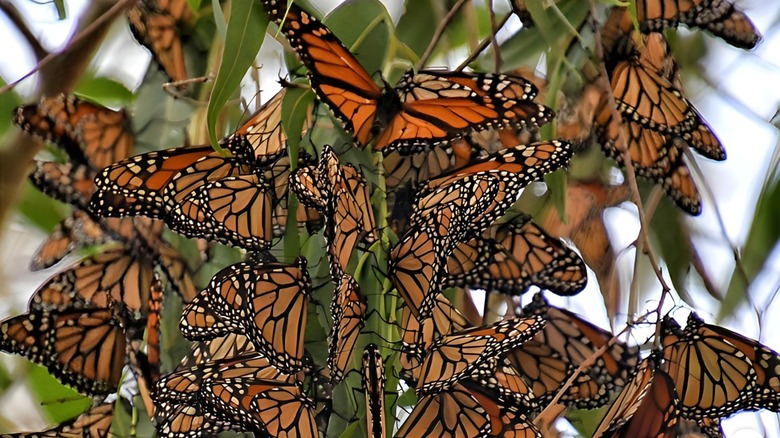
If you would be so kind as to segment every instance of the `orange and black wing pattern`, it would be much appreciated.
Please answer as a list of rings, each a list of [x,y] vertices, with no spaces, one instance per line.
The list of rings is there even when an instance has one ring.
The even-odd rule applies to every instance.
[[[45,367],[65,384],[73,387],[83,393],[97,395],[115,392],[120,382],[125,364],[126,348],[125,333],[113,310],[105,308],[42,311],[37,310],[4,320],[0,325],[0,350],[21,355],[36,363]]]
[[[777,353],[759,343],[724,328],[706,324],[696,314],[690,313],[686,327],[682,329],[669,315],[662,322],[664,370],[672,377],[677,392],[680,396],[680,408],[685,418],[697,420],[716,419],[744,409],[766,408],[776,411],[780,405],[780,388],[778,376],[778,366],[780,358]]]
[[[524,293],[530,286],[534,285],[560,295],[574,295],[584,288],[587,281],[587,272],[584,263],[577,253],[567,247],[559,240],[547,234],[525,214],[520,214],[512,219],[492,226],[479,238],[457,245],[447,262],[447,275],[444,285],[474,288],[496,291],[517,295]]]
[[[368,434],[371,438],[384,438],[386,435],[385,431],[386,427],[385,420],[385,391],[384,361],[377,346],[373,344],[368,344],[364,351],[362,365],[362,386],[365,393],[367,414],[366,419]]]
[[[678,400],[672,379],[668,374],[659,369],[656,356],[651,356],[640,364],[635,375],[625,388],[618,396],[597,428],[594,437],[611,437],[670,438],[678,436],[675,428],[679,419]]]
[[[303,340],[310,290],[310,281],[302,258],[296,266],[277,263],[256,264],[248,262],[239,263],[228,267],[216,274],[210,283],[185,309],[180,324],[180,328],[185,337],[191,340],[208,340],[231,333],[243,334],[251,339],[256,349],[266,355],[280,368],[288,370],[300,369],[303,352]]]
[[[199,160],[216,154],[211,145],[190,147],[175,148],[138,155],[116,163],[103,170],[95,180],[97,191],[90,201],[89,209],[96,214],[103,216],[142,215],[161,219],[165,214],[166,200],[162,191],[172,182],[179,186],[188,182],[188,178],[176,179],[178,174],[196,164]],[[202,181],[201,175],[191,178],[197,182]],[[216,162],[210,169],[219,166]]]
[[[728,0],[637,0],[636,5],[637,17],[640,27],[643,31],[661,31],[670,27],[675,27],[680,23],[701,28],[723,39],[733,46],[745,49],[752,49],[763,38],[748,17]]]
[[[217,432],[225,430],[253,430],[273,436],[308,437],[318,436],[311,403],[303,393],[293,376],[278,369],[265,357],[255,353],[202,363],[179,370],[162,378],[157,384],[153,396],[158,408],[159,429],[166,436],[191,436],[206,432]]]
[[[343,379],[345,372],[349,370],[357,341],[364,324],[367,305],[364,298],[360,293],[359,286],[353,277],[344,273],[337,286],[331,306],[331,313],[334,323],[330,338],[329,352],[327,362],[331,377],[331,382],[338,383]]]
[[[522,315],[537,315],[547,321],[546,325],[530,340],[506,355],[511,364],[520,371],[542,406],[550,402],[572,375],[577,368],[600,349],[608,345],[613,337],[612,333],[598,327],[579,316],[567,310],[549,305],[541,293],[537,293],[530,304],[523,308]],[[628,346],[620,341],[614,341],[598,358],[595,364],[580,373],[571,386],[560,398],[561,403],[585,409],[590,409],[601,406],[608,402],[612,392],[623,387],[639,361],[638,348]]]
[[[89,165],[94,171],[98,171],[130,155],[134,144],[134,138],[129,117],[124,110],[116,111],[78,98],[72,95],[61,94],[53,97],[46,97],[36,104],[20,106],[16,111],[14,122],[27,132],[58,145],[67,152],[72,162]]]
[[[537,91],[531,83],[518,76],[436,71],[407,72],[395,88],[379,87],[352,54],[332,32],[315,18],[294,4],[287,5],[285,1],[267,0],[263,3],[271,19],[279,24],[290,43],[308,69],[312,87],[320,99],[325,102],[353,136],[356,144],[363,147],[374,139],[373,150],[388,153],[398,150],[406,154],[421,151],[436,145],[446,143],[469,132],[504,125],[541,125],[552,119],[553,111],[532,101]]]
[[[545,324],[544,319],[538,316],[530,316],[505,320],[488,326],[471,328],[443,336],[433,343],[426,355],[421,368],[420,379],[416,388],[418,396],[450,388],[459,381],[494,367],[496,358],[530,340]]]
[[[141,0],[127,12],[130,28],[137,41],[149,49],[168,77],[173,81],[183,81],[188,79],[183,51],[180,29],[189,19],[191,13],[188,0]]]

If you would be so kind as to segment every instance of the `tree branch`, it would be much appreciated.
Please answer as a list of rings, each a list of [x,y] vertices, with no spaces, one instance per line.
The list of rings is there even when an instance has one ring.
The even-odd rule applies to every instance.
[[[47,50],[41,45],[39,40],[32,32],[21,14],[16,7],[7,0],[0,0],[0,11],[4,12],[9,19],[13,23],[32,49],[37,60],[40,60],[49,54]]]
[[[61,51],[49,54],[42,59],[31,72],[18,80],[0,89],[0,94],[11,90],[19,83],[37,72],[40,72],[40,92],[44,97],[71,92],[87,68],[94,52],[101,43],[113,20],[133,4],[135,0],[122,0],[118,2],[107,0],[92,1],[91,7],[80,20],[79,29]],[[0,224],[4,223],[13,206],[20,188],[28,173],[28,165],[43,145],[28,135],[20,135],[10,137],[7,143],[0,148],[0,220]]]

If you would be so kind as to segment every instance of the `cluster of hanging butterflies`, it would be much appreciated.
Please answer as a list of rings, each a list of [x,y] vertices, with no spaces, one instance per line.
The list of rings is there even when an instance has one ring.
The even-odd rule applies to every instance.
[[[700,114],[684,96],[677,66],[662,30],[681,23],[702,28],[738,47],[752,49],[762,37],[747,17],[727,1],[704,1],[672,2],[638,1],[636,7],[640,31],[635,30],[632,17],[627,7],[616,7],[612,9],[603,30],[604,61],[617,108],[604,96],[596,113],[595,121],[598,140],[606,154],[622,165],[624,160],[622,148],[626,148],[636,174],[649,179],[662,186],[668,196],[682,209],[693,216],[702,213],[701,197],[683,154],[686,145],[705,157],[714,160],[725,160],[726,154],[723,146]]]
[[[14,121],[24,130],[62,148],[66,162],[38,162],[30,179],[41,191],[73,207],[72,215],[59,224],[34,257],[32,269],[49,268],[80,248],[98,247],[98,251],[51,277],[32,296],[26,313],[0,322],[0,349],[27,357],[82,393],[100,397],[100,402],[84,414],[45,433],[108,437],[115,404],[111,401],[129,365],[160,437],[196,437],[232,430],[271,436],[316,437],[326,433],[332,401],[321,387],[332,388],[347,379],[374,299],[386,291],[361,291],[355,255],[385,242],[372,203],[372,181],[331,146],[314,147],[315,156],[287,151],[287,136],[304,136],[282,130],[283,88],[215,149],[209,145],[176,147],[132,156],[133,136],[127,114],[66,95],[18,108]],[[262,4],[307,69],[311,88],[352,137],[354,146],[383,154],[390,228],[399,238],[388,252],[387,280],[402,298],[399,345],[366,345],[361,367],[368,435],[380,438],[393,428],[385,401],[390,368],[414,390],[417,400],[395,436],[541,437],[534,420],[553,400],[567,408],[590,409],[613,403],[596,432],[597,436],[677,436],[686,426],[712,437],[721,436],[720,419],[742,410],[780,409],[780,355],[760,343],[691,316],[684,330],[668,317],[662,321],[661,348],[642,360],[638,351],[577,314],[549,304],[540,291],[510,318],[488,325],[473,324],[443,293],[451,287],[519,297],[533,287],[563,296],[574,296],[586,286],[586,267],[577,253],[536,225],[528,215],[510,209],[526,186],[567,165],[575,149],[565,140],[539,141],[539,127],[553,119],[553,111],[536,101],[539,88],[520,75],[428,70],[406,72],[396,85],[379,85],[327,26],[296,5],[280,0],[264,0]],[[620,119],[605,98],[595,112],[596,131],[604,150],[621,164],[620,137],[625,139],[636,174],[656,180],[683,209],[697,215],[702,205],[682,156],[683,142],[709,158],[725,159],[725,151],[706,123],[682,94],[673,58],[660,31],[680,23],[702,27],[740,47],[751,48],[760,38],[746,17],[727,2],[702,0],[689,2],[636,1],[640,32],[635,32],[626,8],[614,7],[603,32],[607,66]],[[331,327],[325,364],[317,364],[303,343],[317,297],[306,258],[282,264],[270,252],[292,224],[323,232],[329,279],[335,289],[326,319]],[[171,80],[188,78],[177,28],[191,17],[186,1],[143,0],[127,13],[135,36],[150,49]],[[163,225],[182,235],[236,247],[246,252],[245,260],[220,269],[197,294],[182,256],[161,238]],[[178,328],[193,343],[189,353],[171,373],[161,374],[160,325],[163,289],[158,270],[186,304]]]
[[[87,205],[95,189],[94,178],[104,167],[128,156],[132,150],[134,141],[127,112],[113,110],[67,95],[44,98],[38,103],[17,108],[13,121],[31,135],[44,139],[65,152],[65,162],[39,161],[29,180],[42,191],[73,208],[71,214],[58,225],[33,256],[30,269],[38,270],[64,264],[33,293],[25,313],[0,322],[0,349],[23,356],[45,367],[63,382],[83,393],[100,398],[113,397],[125,375],[125,365],[138,366],[137,361],[159,362],[152,333],[146,326],[157,321],[154,291],[162,288],[157,271],[164,273],[170,289],[176,291],[186,302],[194,296],[195,291],[185,259],[171,246],[162,240],[162,223],[148,218],[102,218],[89,211]],[[111,424],[114,402],[104,402],[73,421],[60,426],[58,430],[64,433],[90,430],[88,436],[104,436]],[[86,247],[95,247],[90,255],[65,264],[64,258]],[[141,348],[145,333],[149,336],[145,353]]]
[[[776,412],[780,410],[780,355],[762,344],[725,328],[705,323],[692,311],[684,330],[668,314],[661,322],[661,349],[653,352],[639,364],[632,379],[621,392],[600,423],[594,436],[622,436],[655,437],[677,436],[693,424],[700,434],[709,437],[724,437],[720,424],[721,419],[743,410],[767,409]]]

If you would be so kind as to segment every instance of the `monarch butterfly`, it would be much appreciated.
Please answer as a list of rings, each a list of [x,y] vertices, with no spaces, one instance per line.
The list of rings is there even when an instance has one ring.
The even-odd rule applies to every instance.
[[[604,43],[605,49],[609,54],[607,60],[610,65],[633,64],[637,70],[649,72],[662,88],[670,88],[682,92],[682,84],[679,77],[679,71],[665,37],[662,33],[653,32],[643,35],[634,30],[630,15],[625,8],[614,8],[605,26],[605,33],[610,34]],[[725,152],[720,142],[703,119],[689,103],[691,113],[695,116],[690,129],[683,129],[674,133],[689,143],[693,148],[706,157],[717,160],[725,160]],[[603,98],[599,118],[601,126],[605,126],[604,121],[611,112],[606,106]],[[621,95],[613,83],[613,90],[618,99]],[[650,128],[655,129],[664,134],[669,134],[662,129]],[[644,81],[641,86],[650,87]],[[638,131],[634,127],[631,132]],[[646,109],[643,114],[649,113]]]
[[[160,367],[161,363],[160,352],[160,341],[161,337],[160,328],[160,322],[163,303],[163,291],[161,282],[159,277],[156,273],[150,289],[149,304],[149,315],[147,319],[147,351],[146,355],[148,360],[149,368],[149,374],[152,382],[158,381],[160,377]]]
[[[384,157],[382,161],[385,175],[385,183],[388,188],[394,188],[406,184],[411,184],[412,186],[438,176],[450,170],[462,167],[480,155],[479,151],[467,143],[459,140],[451,143],[447,146],[436,146],[427,151],[411,155],[402,155],[398,152],[393,152]]]
[[[105,308],[42,310],[31,308],[29,313],[7,319],[0,323],[0,350],[21,355],[36,363],[44,366],[64,383],[86,394],[97,395],[114,392],[119,384],[125,362],[126,343],[123,328],[113,309]]]
[[[780,354],[754,340],[719,326],[704,323],[695,313],[691,313],[683,331],[671,317],[664,318],[662,326],[665,365],[674,380],[677,391],[681,396],[681,408],[685,417],[695,419],[724,417],[739,409],[764,408],[776,411],[780,410]],[[717,375],[709,364],[716,360],[722,370],[722,375]]]
[[[602,100],[596,116],[599,140],[605,153],[616,160],[619,164],[623,164],[623,158],[617,147],[618,138],[622,129],[633,165],[638,175],[646,177],[662,185],[669,197],[688,213],[698,215],[701,211],[701,199],[689,170],[682,160],[681,142],[685,142],[702,155],[717,160],[725,160],[725,152],[719,140],[693,107],[689,108],[694,117],[690,127],[674,132],[660,132],[650,128],[624,114],[621,120],[614,120],[606,98]],[[620,62],[627,65],[634,62],[636,71],[642,71],[670,85],[669,81],[679,82],[676,66],[662,34],[652,33],[642,37],[641,42],[638,33],[633,32],[629,14],[624,9],[614,8],[606,27],[615,35],[611,39],[616,41],[608,44],[619,48],[613,49],[614,57],[634,59]]]
[[[264,167],[275,162],[286,152],[287,136],[282,128],[281,111],[282,102],[287,88],[283,88],[261,107],[231,135],[222,142],[230,149],[236,149],[231,144],[237,142],[246,142],[253,153],[253,161],[255,166]]]
[[[672,138],[646,128],[633,121],[623,121],[622,125],[613,121],[611,113],[606,107],[599,114],[599,124],[607,128],[597,128],[597,132],[604,151],[621,165],[623,164],[623,157],[616,147],[618,136],[618,129],[622,129],[624,133],[634,169],[638,175],[648,178],[660,184],[668,196],[682,209],[692,215],[697,215],[701,213],[701,197],[689,169],[683,160],[682,151],[678,144],[679,139]]]
[[[490,435],[491,429],[486,411],[474,397],[471,392],[460,383],[456,383],[448,390],[432,393],[421,397],[413,410],[396,434],[396,438],[429,436],[466,438],[473,437],[486,437]]]
[[[45,97],[37,104],[27,105],[18,107],[13,121],[25,131],[61,146],[75,163],[86,164],[96,171],[127,157],[130,153],[134,144],[134,140],[129,117],[124,110],[116,111],[79,99],[72,95],[61,94],[54,97]]]
[[[218,434],[224,431],[239,429],[240,425],[235,425],[226,420],[216,416],[208,410],[186,401],[175,404],[163,404],[155,409],[155,423],[157,431],[160,437],[169,438],[186,438],[208,434]]]
[[[207,341],[203,341],[194,343],[188,356],[182,359],[178,369],[188,368],[200,363],[211,362],[243,355],[247,355],[256,352],[255,348],[249,338],[244,335],[235,333],[228,333],[230,334]]]
[[[509,350],[516,348],[534,336],[544,325],[544,318],[537,316],[531,316],[504,320],[489,326],[470,328],[442,336],[433,343],[427,353],[423,362],[416,391],[420,395],[447,389],[463,378],[491,374],[496,365],[495,359]]]
[[[256,264],[244,262],[229,266],[216,274],[207,288],[200,292],[185,309],[180,324],[181,331],[189,340],[207,340],[233,332],[244,334],[251,339],[258,351],[266,355],[279,367],[285,370],[293,370],[301,367],[301,358],[303,354],[303,340],[310,289],[310,280],[306,271],[305,259],[300,258],[295,266],[276,263]]]
[[[283,235],[286,228],[286,222],[288,215],[287,205],[292,169],[289,155],[283,155],[272,164],[262,168],[262,177],[271,187],[271,192],[274,205],[274,212],[272,216],[272,224],[274,238]],[[296,214],[296,223],[305,225],[310,234],[322,227],[324,219],[318,210],[303,203],[299,203]],[[314,160],[307,154],[299,153],[297,168],[307,167],[314,164]]]
[[[483,388],[468,382],[454,384],[450,389],[429,394],[421,397],[414,409],[398,431],[396,438],[430,436],[467,438],[476,437],[510,436],[521,438],[541,438],[541,434],[536,428],[516,407],[502,404]]]
[[[101,226],[94,221],[84,212],[76,209],[72,214],[56,225],[53,231],[34,253],[30,265],[30,270],[35,271],[48,268],[58,263],[68,254],[83,247],[103,244],[110,240],[110,236],[106,235]]]
[[[364,297],[360,295],[359,286],[352,276],[343,273],[336,288],[331,306],[331,314],[333,318],[333,327],[330,337],[329,353],[327,363],[331,373],[331,382],[335,384],[341,381],[350,364],[357,340],[363,327],[367,304]]]
[[[131,312],[140,312],[146,314],[149,292],[153,277],[153,266],[136,256],[131,249],[119,248],[100,253],[81,261],[47,280],[33,295],[29,305],[31,310],[55,310],[68,307],[81,308],[92,306],[107,308],[113,305],[119,305]]]
[[[432,310],[431,317],[420,321],[413,315],[408,306],[404,307],[402,314],[402,350],[399,357],[402,370],[401,375],[410,385],[415,386],[419,377],[419,369],[426,352],[434,341],[443,335],[461,331],[472,326],[469,322],[452,304],[445,296],[439,293],[435,298],[435,305]]]
[[[503,125],[541,125],[550,120],[553,114],[547,107],[531,102],[537,93],[532,84],[520,77],[514,76],[433,71],[407,72],[394,89],[387,85],[380,89],[349,51],[324,25],[294,4],[279,0],[265,0],[263,3],[271,19],[277,23],[308,69],[312,87],[320,99],[328,105],[361,148],[374,138],[374,150],[386,153],[398,150],[405,154],[420,151],[433,145],[445,143],[470,131]]]
[[[487,388],[476,386],[471,389],[472,395],[486,411],[491,427],[491,432],[490,436],[499,436],[521,438],[541,438],[542,434],[528,417],[521,410],[519,406],[503,403],[494,396]]]
[[[190,18],[191,12],[187,0],[141,0],[127,12],[129,23],[133,35],[138,42],[149,49],[152,55],[172,81],[182,81],[188,79],[183,52],[180,29]]]
[[[447,173],[425,183],[419,189],[411,220],[413,224],[418,217],[426,217],[431,210],[439,207],[443,203],[451,204],[463,210],[463,220],[469,224],[466,231],[475,237],[502,215],[510,205],[516,201],[520,189],[547,174],[567,164],[571,156],[571,151],[567,142],[552,141],[532,144],[503,150],[471,163],[467,166]]]
[[[176,403],[170,403],[160,399],[155,392],[155,418],[158,431],[162,436],[171,437],[188,437],[196,433],[217,433],[234,428],[230,423],[222,419],[210,417],[199,406],[185,403],[187,399],[176,398]],[[182,360],[176,371],[187,370],[199,365],[240,356],[245,357],[254,356],[255,350],[247,336],[231,333],[225,336],[208,341],[197,342],[193,346],[189,355]],[[181,385],[177,385],[177,392],[186,392],[192,390],[198,390],[199,386],[189,386],[184,379]],[[268,368],[273,369],[272,365]]]
[[[84,412],[71,420],[65,421],[57,426],[40,432],[18,433],[3,435],[4,437],[27,438],[109,438],[113,419],[115,406],[114,402],[110,402],[97,405]]]
[[[692,419],[725,417],[739,410],[748,409],[760,401],[760,394],[764,391],[758,390],[758,379],[756,369],[745,353],[728,338],[706,328],[696,317],[689,317],[689,324],[684,331],[668,314],[662,323],[664,369],[672,378],[676,392],[681,396],[680,407],[684,417]],[[767,376],[764,371],[762,378]],[[713,366],[707,364],[718,364]]]
[[[428,319],[436,305],[435,300],[438,292],[447,255],[447,247],[450,243],[450,239],[441,237],[436,231],[443,233],[448,231],[450,222],[457,222],[457,216],[448,208],[442,208],[424,224],[417,224],[405,234],[395,246],[391,248],[388,270],[388,276],[403,299],[410,312],[419,320]],[[458,225],[453,229],[459,229],[463,226]]]
[[[679,23],[702,28],[723,39],[730,44],[743,49],[751,49],[762,39],[761,35],[746,15],[727,0],[697,0],[685,1],[637,0],[636,5],[637,20],[642,31],[661,31],[666,28],[676,27]]]
[[[181,201],[166,217],[166,222],[172,230],[188,237],[199,237],[250,250],[266,249],[270,247],[273,235],[272,224],[272,199],[271,190],[267,183],[255,175],[242,175],[225,177],[202,185]]]
[[[368,435],[372,438],[385,438],[385,432],[384,391],[385,384],[384,369],[384,363],[378,348],[375,344],[368,344],[364,351],[362,365],[362,386],[365,393],[366,402],[366,420]]]
[[[40,161],[36,163],[36,169],[29,176],[30,182],[43,193],[61,202],[69,204],[86,211],[90,198],[95,190],[94,181],[94,172],[88,166],[83,164],[46,162]]]
[[[499,291],[516,295],[525,292],[530,285],[536,285],[560,295],[573,295],[583,289],[587,281],[587,272],[583,261],[574,251],[566,247],[563,243],[547,234],[531,220],[530,216],[520,213],[510,220],[492,226],[485,231],[480,238],[471,240],[456,246],[446,265],[446,275],[442,284],[449,287],[457,286]]]
[[[549,305],[541,293],[537,293],[530,304],[522,309],[521,315],[537,315],[548,322],[543,329],[519,348],[508,353],[507,358],[526,380],[542,406],[549,404],[557,393],[581,364],[598,350],[608,344],[613,337],[612,333],[604,330],[592,324],[570,311]],[[571,387],[560,398],[562,403],[584,409],[590,409],[601,406],[609,400],[611,391],[623,387],[639,361],[638,349],[617,341],[606,349],[599,357],[596,363],[578,376]]]
[[[158,427],[161,433],[169,434],[189,428],[183,422],[187,417],[196,422],[204,422],[212,430],[222,428],[247,428],[264,432],[272,436],[318,436],[310,402],[304,395],[292,376],[278,369],[262,355],[254,354],[199,364],[187,369],[177,371],[158,381],[154,395],[156,402],[164,407],[162,412],[175,414],[175,418],[166,418]]]
[[[165,242],[161,242],[153,248],[156,258],[155,263],[161,268],[173,290],[181,297],[184,303],[188,303],[194,298],[196,291],[193,281],[189,273],[189,268],[186,261],[178,251]]]
[[[342,175],[333,197],[333,204],[330,209],[334,218],[327,223],[330,239],[328,253],[331,259],[337,262],[337,271],[346,269],[354,249],[360,241],[373,244],[377,239],[376,226],[368,189],[363,175],[355,168],[350,165],[342,166]]]
[[[337,157],[331,146],[325,145],[319,165],[315,168],[310,166],[298,169],[292,176],[292,189],[304,204],[319,210],[326,219],[326,229],[325,234],[328,241],[328,253],[331,265],[331,274],[336,282],[347,267],[353,251],[359,241],[370,243],[376,241],[376,223],[374,218],[368,189],[363,175],[351,165],[340,165]]]
[[[167,149],[162,151],[155,151],[135,156],[114,164],[103,170],[95,180],[97,191],[89,205],[91,211],[101,216],[143,215],[155,218],[163,218],[166,211],[166,206],[173,207],[163,192],[169,185],[173,185],[170,190],[177,196],[186,196],[195,187],[205,182],[209,178],[214,179],[226,176],[236,165],[233,160],[220,157],[210,145]],[[198,162],[207,157],[211,159]],[[190,190],[185,192],[182,186]]]
[[[664,437],[671,438],[677,436],[675,429],[679,418],[678,405],[679,401],[674,389],[674,383],[669,375],[660,369],[656,363],[657,357],[651,356],[640,364],[634,377],[620,394],[605,415],[594,434],[594,437]]]

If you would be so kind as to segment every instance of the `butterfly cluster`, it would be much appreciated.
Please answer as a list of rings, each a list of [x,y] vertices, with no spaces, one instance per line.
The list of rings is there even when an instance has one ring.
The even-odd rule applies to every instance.
[[[96,247],[89,255],[55,274],[34,292],[25,313],[0,322],[0,348],[44,366],[63,383],[97,399],[94,408],[48,432],[57,436],[110,437],[115,395],[128,373],[134,374],[145,409],[160,437],[200,437],[232,430],[266,436],[307,437],[329,436],[332,420],[359,423],[369,437],[383,437],[395,429],[397,437],[542,437],[542,413],[549,407],[592,409],[610,405],[594,436],[675,437],[689,429],[711,437],[722,436],[721,419],[743,410],[780,409],[780,355],[761,343],[702,320],[692,313],[684,330],[668,315],[660,321],[658,347],[643,359],[640,350],[574,312],[550,304],[544,294],[575,296],[587,286],[587,267],[577,252],[514,206],[524,189],[567,167],[591,133],[544,140],[540,129],[556,116],[543,102],[544,85],[525,75],[427,69],[406,71],[394,86],[368,71],[330,29],[299,5],[281,0],[262,0],[264,10],[303,65],[318,105],[304,109],[311,122],[291,133],[283,108],[295,83],[289,82],[214,149],[211,145],[186,145],[133,155],[134,137],[129,115],[65,94],[17,108],[13,121],[26,132],[59,147],[66,160],[38,162],[29,180],[45,194],[72,206],[72,214],[60,223],[34,256],[31,269],[50,268],[83,248]],[[677,205],[690,214],[700,214],[702,202],[683,157],[687,146],[716,161],[726,154],[715,134],[683,94],[677,69],[662,30],[682,24],[700,27],[739,47],[752,48],[761,38],[746,16],[725,0],[661,1],[636,1],[636,16],[620,5],[611,8],[605,25],[598,30],[609,87],[575,118],[592,129],[606,155],[660,185]],[[179,27],[193,17],[186,1],[141,0],[127,13],[132,31],[173,81],[188,79]],[[165,227],[182,236],[237,248],[243,259],[217,270],[197,291],[188,262],[162,235]],[[162,361],[162,308],[166,291],[176,292],[184,305],[177,329],[193,345],[176,366]],[[504,319],[479,322],[461,301],[477,289],[513,302]],[[346,420],[337,415],[353,369],[359,367],[366,408]],[[350,139],[344,147],[318,142],[313,128],[331,123],[328,110]],[[317,257],[304,257],[297,239],[301,234],[323,244]],[[375,170],[354,159],[360,152],[372,157]],[[524,307],[516,299],[534,288],[539,290]],[[388,397],[407,388],[411,402]],[[558,133],[568,132],[573,123],[562,117]],[[369,264],[381,281],[365,281]],[[512,5],[531,24],[522,1]],[[309,149],[290,146],[306,136]],[[329,333],[314,340],[319,325]],[[316,277],[322,260],[327,274]]]

